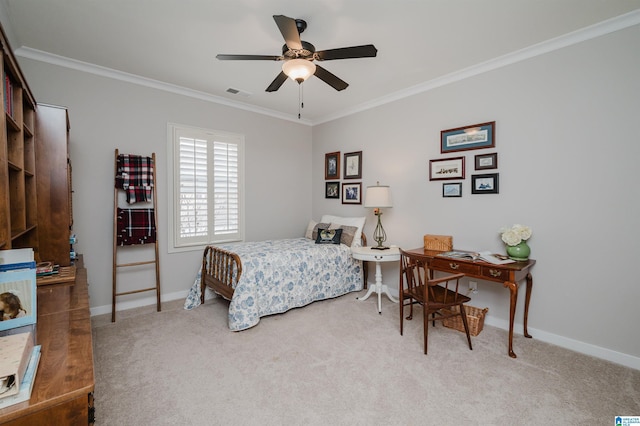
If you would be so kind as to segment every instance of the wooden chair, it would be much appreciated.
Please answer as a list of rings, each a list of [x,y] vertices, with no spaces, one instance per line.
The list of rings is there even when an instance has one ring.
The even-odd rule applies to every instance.
[[[470,350],[473,350],[465,310],[463,304],[469,302],[470,298],[459,292],[459,281],[465,274],[451,274],[435,279],[429,279],[426,261],[422,256],[408,253],[400,249],[401,259],[399,284],[400,334],[403,335],[404,307],[409,306],[409,314],[406,319],[411,320],[413,316],[413,305],[417,303],[423,305],[424,347],[424,354],[427,354],[429,317],[430,314],[434,327],[435,321],[460,315],[463,322]],[[451,311],[452,306],[459,306],[459,311]],[[455,281],[455,286],[451,283]]]

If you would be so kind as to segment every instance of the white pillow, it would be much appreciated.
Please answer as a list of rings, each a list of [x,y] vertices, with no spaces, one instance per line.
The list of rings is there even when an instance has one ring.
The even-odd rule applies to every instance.
[[[331,223],[348,226],[354,226],[358,228],[356,232],[352,243],[352,247],[356,247],[361,246],[361,239],[363,228],[367,217],[341,217],[330,215],[323,215],[320,221],[322,223]]]
[[[305,238],[312,239],[313,239],[312,235],[314,229],[317,224],[317,222],[313,220],[310,220],[307,228],[305,234]]]

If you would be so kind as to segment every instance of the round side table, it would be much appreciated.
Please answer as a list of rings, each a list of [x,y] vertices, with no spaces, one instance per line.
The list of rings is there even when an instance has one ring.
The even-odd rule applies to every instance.
[[[351,249],[353,258],[364,261],[370,261],[375,262],[376,267],[375,274],[375,284],[370,286],[366,296],[356,299],[360,301],[366,301],[372,293],[377,293],[378,297],[378,311],[381,315],[381,296],[383,292],[393,303],[399,303],[389,292],[388,286],[382,283],[381,263],[384,262],[400,261],[400,253],[398,247],[391,247],[385,250],[378,250],[371,247],[352,247]]]

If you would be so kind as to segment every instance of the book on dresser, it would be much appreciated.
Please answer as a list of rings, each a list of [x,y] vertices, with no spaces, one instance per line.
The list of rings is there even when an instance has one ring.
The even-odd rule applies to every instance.
[[[27,332],[0,337],[0,399],[10,397],[19,393],[32,353],[34,345],[32,334],[31,332]]]
[[[29,400],[31,396],[34,382],[41,355],[41,345],[33,346],[29,361],[22,380],[20,384],[18,392],[9,396],[0,398],[0,409],[16,404]]]
[[[35,324],[37,319],[36,263],[34,259],[33,249],[29,248],[18,249],[0,250],[0,316],[0,335],[4,335],[3,331],[19,327]]]

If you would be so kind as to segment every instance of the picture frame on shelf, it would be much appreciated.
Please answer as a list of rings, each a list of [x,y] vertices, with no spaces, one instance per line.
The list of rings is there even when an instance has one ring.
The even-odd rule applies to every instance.
[[[362,179],[362,151],[344,153],[344,179]]]
[[[475,170],[493,169],[497,169],[498,155],[497,153],[491,153],[487,154],[483,154],[475,155],[474,160],[475,158]]]
[[[339,199],[340,197],[340,182],[325,182],[325,198],[330,199]]]
[[[333,180],[340,179],[340,153],[338,150],[337,152],[333,152],[325,154],[325,180]]]
[[[429,181],[443,180],[465,179],[465,157],[453,157],[455,158],[434,159],[429,161]]]
[[[362,182],[358,183],[342,183],[342,204],[362,204]]]
[[[458,182],[454,183],[443,183],[443,196],[444,198],[455,197],[462,197],[462,184],[461,182]]]
[[[472,187],[471,194],[499,194],[499,173],[492,173],[490,174],[472,175]]]
[[[495,121],[482,123],[451,129],[441,131],[441,153],[446,153],[477,149],[490,148],[495,146]]]

